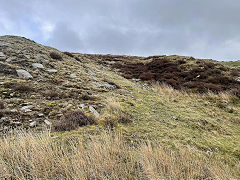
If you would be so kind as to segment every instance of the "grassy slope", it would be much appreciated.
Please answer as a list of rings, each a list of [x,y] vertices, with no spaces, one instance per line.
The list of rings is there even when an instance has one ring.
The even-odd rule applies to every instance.
[[[121,132],[126,139],[130,142],[135,142],[149,140],[157,140],[163,146],[178,150],[185,146],[189,146],[200,152],[213,152],[214,156],[222,159],[228,163],[239,177],[240,144],[240,104],[239,99],[233,100],[231,96],[227,95],[216,96],[211,94],[202,96],[196,94],[182,93],[167,87],[155,86],[155,90],[150,87],[144,88],[140,84],[124,78],[110,68],[100,65],[90,58],[83,57],[83,61],[79,62],[75,61],[71,58],[64,56],[64,63],[62,64],[51,60],[53,64],[59,71],[56,75],[49,75],[42,71],[43,81],[38,81],[31,82],[38,91],[20,95],[10,99],[2,97],[7,105],[12,105],[12,108],[20,108],[19,104],[29,104],[37,102],[39,106],[39,112],[46,107],[52,111],[49,116],[50,120],[56,119],[66,111],[83,103],[90,105],[107,102],[109,97],[122,104],[125,110],[131,114],[133,122],[126,125],[120,124],[114,130]],[[97,95],[97,101],[86,101],[69,97],[64,99],[48,100],[44,97],[45,90],[50,88],[68,93],[72,91],[84,94],[88,92],[93,95]],[[82,127],[75,131],[60,133],[53,133],[53,136],[57,136],[61,138],[66,138],[79,137],[80,134],[87,138],[99,135],[102,127],[92,126]],[[103,92],[100,89],[93,89],[92,85],[95,81],[87,72],[88,69],[102,73],[97,75],[98,81],[103,82],[108,79],[122,88],[111,91]],[[14,78],[1,76],[2,82],[8,81],[27,82],[27,81]],[[81,71],[81,75],[76,80],[69,77],[70,73]],[[10,91],[12,92],[10,88],[6,88],[1,84],[1,92]],[[66,104],[67,107],[60,107],[60,104]],[[51,83],[62,80],[59,84]],[[36,72],[35,77],[41,72]],[[75,87],[77,83],[79,88]],[[33,118],[32,114],[29,118]],[[71,105],[68,109],[69,103]]]
[[[103,74],[107,77],[110,77],[113,82],[122,87],[121,89],[102,94],[103,98],[111,97],[120,102],[124,106],[126,111],[131,112],[133,119],[133,123],[126,125],[120,125],[116,129],[122,132],[129,141],[134,141],[152,139],[159,141],[164,146],[176,149],[179,149],[184,146],[190,146],[205,152],[209,151],[214,153],[215,156],[224,159],[230,164],[234,166],[234,169],[237,173],[239,166],[236,165],[240,158],[240,126],[239,122],[240,112],[240,104],[239,100],[233,103],[231,96],[225,95],[218,96],[211,94],[202,96],[197,94],[182,93],[171,88],[156,86],[155,90],[150,89],[143,89],[141,85],[126,79],[109,70],[105,70]],[[97,131],[95,126],[87,127],[88,128],[83,127],[76,131],[63,133],[64,136],[75,136],[86,132],[87,131],[92,133]],[[93,64],[88,65],[92,67],[97,66]],[[131,93],[126,93],[125,89],[130,92]],[[228,112],[233,109],[233,113]]]

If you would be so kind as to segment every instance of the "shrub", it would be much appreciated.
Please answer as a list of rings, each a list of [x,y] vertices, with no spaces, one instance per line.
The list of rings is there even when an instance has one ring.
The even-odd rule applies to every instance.
[[[0,109],[4,109],[5,108],[4,104],[0,99]]]
[[[59,54],[55,52],[51,52],[50,55],[51,58],[54,59],[58,60],[62,60],[62,56]]]
[[[150,80],[154,79],[155,75],[153,73],[149,72],[146,72],[142,73],[139,77],[140,79],[145,80]]]
[[[12,89],[15,91],[21,92],[21,93],[25,92],[29,92],[35,90],[28,84],[29,85],[25,84],[15,84],[15,87]]]
[[[4,114],[1,110],[0,113],[0,118],[4,117]]]
[[[75,56],[74,58],[78,61],[82,61],[81,60],[80,58]]]
[[[176,62],[179,64],[185,64],[187,62],[185,60],[181,59]]]
[[[71,53],[69,52],[65,52],[63,53],[71,57],[73,57],[75,56]]]
[[[63,117],[62,116],[58,122],[54,124],[54,130],[57,131],[68,131],[76,129],[81,126],[83,126],[90,125],[95,123],[95,119],[91,116],[89,116],[85,115],[82,111],[73,111],[66,113]]]
[[[231,70],[231,75],[234,76],[240,76],[240,71],[239,71],[235,69]]]
[[[55,91],[46,91],[44,94],[44,96],[48,99],[56,99],[60,97],[59,93]]]

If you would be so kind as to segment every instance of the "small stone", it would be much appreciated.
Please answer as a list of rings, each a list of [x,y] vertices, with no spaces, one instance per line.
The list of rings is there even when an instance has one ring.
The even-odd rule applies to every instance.
[[[238,80],[236,81],[240,82],[240,77],[239,77],[235,79]]]
[[[38,59],[43,59],[41,58],[45,59],[48,59],[48,56],[44,54],[38,54],[33,56],[35,57],[33,58]]]
[[[28,79],[32,79],[33,77],[30,73],[25,70],[21,69],[17,70],[16,70],[18,75],[20,78],[28,80]]]
[[[2,117],[0,120],[0,123],[3,123],[7,118],[6,117]]]
[[[45,59],[42,59],[40,62],[45,65],[49,63],[49,61]]]
[[[28,125],[31,127],[35,127],[37,124],[37,122],[35,121],[32,122]]]
[[[9,44],[8,43],[4,43],[0,42],[0,47],[9,47]]]
[[[105,103],[101,103],[97,105],[100,107],[104,107],[108,105]]]
[[[111,90],[113,90],[117,88],[115,85],[112,85],[106,82],[105,84],[104,82],[104,86],[107,88]]]
[[[47,71],[50,73],[57,73],[59,71],[55,69],[48,69]]]
[[[177,120],[179,119],[175,116],[173,116],[171,117],[175,120]]]
[[[88,69],[88,73],[92,76],[96,76],[96,72],[95,74],[92,70]]]
[[[29,55],[23,55],[28,59],[30,59],[31,56]]]
[[[80,104],[80,106],[83,110],[85,108],[85,104]]]
[[[206,155],[207,154],[210,156],[214,153],[210,151],[206,151]]]
[[[20,126],[22,123],[18,121],[17,122],[13,122],[13,125]]]
[[[42,64],[38,63],[34,63],[32,64],[33,68],[36,68],[43,69],[44,67]]]
[[[0,57],[5,57],[4,53],[2,52],[0,52]]]
[[[95,117],[99,117],[101,115],[95,110],[96,109],[91,106],[89,106],[89,110],[93,113]]]
[[[50,121],[46,120],[44,120],[44,123],[49,126],[53,125],[52,124]]]
[[[10,62],[16,59],[16,57],[10,57],[5,61],[9,63]]]
[[[32,105],[27,105],[29,106],[23,106],[21,109],[22,111],[27,112],[31,112],[33,110],[29,109],[33,107]]]
[[[39,117],[41,117],[45,115],[43,113],[39,113],[38,116]]]
[[[72,73],[71,75],[70,73],[70,77],[74,79],[77,78],[76,73]]]
[[[14,113],[18,111],[16,109],[12,109],[12,110],[9,111],[13,113]]]

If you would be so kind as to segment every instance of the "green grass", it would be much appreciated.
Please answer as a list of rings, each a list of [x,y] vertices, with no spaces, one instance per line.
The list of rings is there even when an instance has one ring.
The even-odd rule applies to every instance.
[[[227,162],[240,177],[238,169],[240,158],[240,123],[238,123],[240,115],[240,102],[239,98],[232,98],[232,96],[227,94],[215,95],[211,93],[204,95],[182,92],[163,86],[155,86],[155,90],[151,89],[151,85],[148,89],[143,89],[142,86],[124,78],[110,71],[105,71],[105,76],[109,76],[114,83],[121,86],[121,89],[101,94],[101,99],[113,98],[123,106],[125,111],[132,115],[133,122],[128,125],[120,124],[113,130],[121,132],[129,143],[152,140],[159,142],[163,146],[172,149],[179,150],[184,147],[190,147],[202,153],[210,151],[217,157]],[[86,138],[90,134],[98,137],[99,131],[97,126],[81,127],[76,131],[61,133],[57,135],[63,138],[84,135]],[[233,109],[233,113],[229,113],[229,109]]]

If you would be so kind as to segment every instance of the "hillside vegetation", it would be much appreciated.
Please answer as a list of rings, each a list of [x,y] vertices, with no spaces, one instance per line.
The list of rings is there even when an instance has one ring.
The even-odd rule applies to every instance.
[[[204,60],[181,56],[161,56],[143,57],[116,55],[99,55],[61,52],[53,48],[40,45],[25,38],[13,36],[1,36],[0,41],[0,129],[1,133],[0,148],[0,170],[1,178],[26,179],[187,179],[240,179],[240,67],[238,62],[219,62],[211,60]]]

